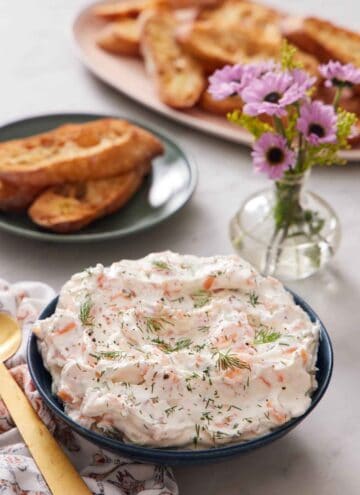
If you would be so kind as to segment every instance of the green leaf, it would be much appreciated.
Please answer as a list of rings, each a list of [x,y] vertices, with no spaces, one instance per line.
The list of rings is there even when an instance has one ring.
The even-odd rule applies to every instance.
[[[294,46],[288,43],[287,40],[283,40],[281,48],[281,66],[283,70],[292,70],[296,68],[303,68],[303,64],[300,62],[295,60],[295,57],[297,53],[297,48]]]
[[[335,164],[343,165],[346,164],[346,160],[339,158],[338,153],[341,150],[350,148],[348,140],[353,128],[357,121],[357,117],[356,115],[341,108],[339,108],[337,114],[338,118],[337,127],[337,143],[323,144],[316,147],[309,146],[306,153],[305,168],[309,168],[318,165],[322,166],[324,165],[329,166]]]
[[[262,121],[257,117],[250,116],[242,113],[238,110],[233,111],[229,113],[228,112],[227,117],[229,121],[244,128],[250,132],[256,139],[266,132],[273,132],[274,130],[272,126]]]
[[[292,143],[295,138],[298,134],[296,127],[297,122],[299,115],[297,108],[294,106],[288,109],[287,124],[285,128],[285,135],[288,142],[288,143]]]
[[[348,147],[348,141],[347,143],[348,138],[352,131],[353,126],[357,123],[357,116],[353,113],[347,111],[339,107],[337,114],[338,118],[337,129],[337,134],[340,145],[344,147]]]

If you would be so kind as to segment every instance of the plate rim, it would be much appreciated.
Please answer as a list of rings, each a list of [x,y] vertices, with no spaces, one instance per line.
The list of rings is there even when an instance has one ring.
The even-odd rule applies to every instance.
[[[190,181],[187,189],[187,193],[182,202],[172,211],[163,218],[151,221],[144,225],[133,228],[129,227],[125,230],[115,230],[99,233],[81,233],[65,234],[59,234],[43,231],[31,230],[4,222],[0,217],[0,230],[14,234],[23,237],[43,241],[65,243],[99,242],[111,239],[119,239],[134,235],[138,233],[144,232],[170,219],[186,206],[191,199],[195,192],[198,182],[199,173],[196,161],[191,153],[185,147],[181,146],[166,133],[158,129],[158,126],[150,127],[140,120],[134,119],[125,115],[106,114],[77,111],[73,112],[57,112],[34,114],[8,121],[1,122],[0,127],[0,134],[5,128],[16,125],[20,123],[37,119],[41,119],[72,116],[83,116],[91,119],[110,118],[123,119],[156,134],[162,140],[171,144],[184,158],[189,171],[189,177]],[[6,211],[1,213],[6,215]]]
[[[91,10],[94,6],[109,3],[108,1],[99,0],[84,6],[76,13],[73,19],[70,31],[70,37],[78,59],[87,69],[101,81],[131,100],[151,111],[183,126],[199,131],[205,135],[215,136],[219,139],[224,139],[228,142],[239,144],[246,148],[250,148],[254,139],[247,131],[240,129],[235,133],[228,131],[225,127],[217,129],[218,123],[213,123],[210,125],[203,125],[198,121],[197,117],[189,116],[185,113],[171,108],[154,107],[150,103],[146,102],[127,92],[125,88],[120,89],[114,81],[103,72],[97,68],[96,64],[92,62],[91,57],[86,54],[83,49],[77,38],[77,26],[86,15],[90,15]],[[344,159],[352,163],[360,162],[360,148],[341,150],[339,154],[340,159]],[[219,116],[210,113],[210,115]]]
[[[263,436],[245,441],[213,448],[194,450],[189,449],[163,448],[150,447],[117,441],[120,445],[113,446],[114,440],[91,430],[80,425],[70,418],[58,405],[54,404],[43,389],[34,370],[33,363],[31,358],[32,348],[38,342],[35,333],[30,333],[27,344],[26,355],[31,377],[43,399],[50,409],[55,409],[57,414],[74,430],[88,440],[112,451],[118,450],[130,456],[150,462],[166,463],[170,465],[193,464],[216,461],[242,454],[266,445],[282,437],[303,421],[315,408],[324,396],[329,386],[332,377],[334,364],[334,353],[331,338],[324,324],[317,314],[305,300],[287,287],[284,287],[292,296],[296,305],[300,306],[307,314],[312,321],[317,321],[320,327],[319,342],[319,350],[322,340],[325,349],[328,353],[328,365],[324,372],[323,384],[314,391],[315,397],[306,411],[301,416],[293,418],[285,424]],[[43,310],[37,319],[43,319],[54,312],[60,295],[56,295]],[[43,368],[45,367],[38,349]]]

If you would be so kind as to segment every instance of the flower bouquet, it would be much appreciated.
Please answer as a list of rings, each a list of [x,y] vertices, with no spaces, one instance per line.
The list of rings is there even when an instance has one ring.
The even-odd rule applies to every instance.
[[[354,131],[357,116],[338,107],[342,92],[355,85],[360,83],[360,70],[350,64],[344,65],[332,61],[318,68],[326,86],[333,86],[335,90],[333,104],[329,105],[312,98],[320,81],[305,72],[294,60],[295,48],[284,42],[280,64],[272,61],[253,64],[227,66],[215,72],[210,78],[209,91],[216,100],[240,95],[244,107],[227,115],[230,121],[247,129],[254,137],[252,156],[255,171],[266,174],[274,183],[274,188],[252,195],[244,204],[231,222],[231,235],[234,246],[264,273],[294,279],[307,277],[319,269],[332,257],[338,246],[340,238],[339,220],[329,205],[317,195],[304,191],[304,183],[312,167],[316,165],[328,165],[345,163],[338,156],[338,152],[349,147],[349,139]]]

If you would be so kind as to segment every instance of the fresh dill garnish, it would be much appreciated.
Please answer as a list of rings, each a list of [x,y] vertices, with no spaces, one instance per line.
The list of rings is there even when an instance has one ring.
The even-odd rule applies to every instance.
[[[259,329],[255,331],[254,344],[256,345],[270,343],[274,342],[280,338],[281,337],[281,333],[273,331],[264,325],[261,325]]]
[[[106,351],[102,352],[99,352],[98,355],[100,358],[113,359],[119,358],[120,359],[126,357],[126,352],[122,351]]]
[[[200,332],[205,333],[209,331],[210,327],[208,326],[201,326],[196,329]]]
[[[173,406],[169,408],[164,411],[167,417],[169,417],[170,413],[171,414],[176,410],[177,406]]]
[[[195,424],[195,435],[193,439],[194,446],[196,447],[198,444],[200,436],[200,426],[199,424]]]
[[[157,339],[152,339],[152,341],[151,342],[156,344],[160,347],[163,352],[168,353],[176,352],[189,347],[192,343],[191,339],[190,338],[186,338],[178,340],[173,346],[167,343],[163,340],[159,338],[155,338]]]
[[[227,410],[228,411],[229,411],[234,408],[235,409],[240,410],[238,411],[243,411],[241,410],[243,409],[235,405],[230,405]]]
[[[203,421],[208,421],[208,423],[213,420],[213,418],[212,414],[208,411],[204,411],[202,414],[200,419]]]
[[[214,404],[214,400],[212,398],[208,398],[206,399],[206,403],[205,407],[206,409],[208,408],[210,403]]]
[[[226,432],[218,430],[219,431],[214,432],[213,435],[213,439],[215,442],[215,439],[222,439],[228,436],[228,434]]]
[[[147,331],[150,332],[154,333],[158,332],[162,330],[165,323],[166,324],[173,325],[173,323],[166,319],[162,317],[156,318],[150,317],[146,317],[145,319]]]
[[[247,295],[249,299],[249,303],[254,307],[259,304],[259,296],[253,291],[250,292],[245,295]]]
[[[211,293],[209,291],[202,289],[200,289],[191,295],[191,299],[193,300],[194,304],[194,308],[200,308],[204,306],[209,302],[211,297]]]
[[[162,270],[168,270],[170,269],[169,265],[165,262],[158,260],[160,261],[153,261],[152,264],[155,267]]]
[[[182,303],[184,300],[185,299],[184,296],[180,296],[180,297],[173,299],[170,300],[170,302],[177,302]]]
[[[212,385],[212,381],[210,375],[210,371],[209,366],[202,371],[203,375],[202,376],[202,381],[206,381],[207,378],[209,385]]]
[[[218,350],[212,355],[217,357],[217,361],[216,365],[219,371],[222,370],[233,369],[237,368],[240,369],[244,369],[251,370],[250,365],[246,362],[239,359],[237,355],[231,353],[230,349],[224,353]]]
[[[93,306],[93,304],[90,298],[88,296],[82,304],[81,303],[79,316],[81,323],[85,326],[89,326],[93,325],[93,317],[91,314],[91,310]]]

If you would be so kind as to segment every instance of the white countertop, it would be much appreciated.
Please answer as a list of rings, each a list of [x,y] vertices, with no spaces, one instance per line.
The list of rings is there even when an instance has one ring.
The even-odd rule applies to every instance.
[[[104,85],[88,73],[76,58],[70,35],[70,21],[85,1],[77,0],[0,0],[0,44],[1,48],[0,95],[0,122],[41,113],[76,111],[123,114],[165,130],[196,158],[200,172],[199,186],[193,200],[174,218],[149,232],[127,239],[78,246],[42,243],[0,233],[0,277],[10,280],[38,279],[53,285],[57,290],[71,274],[97,262],[107,264],[124,257],[141,257],[149,252],[167,249],[202,255],[232,253],[232,247],[228,238],[228,221],[245,197],[265,185],[265,180],[252,174],[248,150],[175,124],[147,111]],[[182,495],[356,495],[360,493],[360,396],[359,391],[360,317],[360,260],[359,253],[360,231],[359,212],[360,168],[359,164],[315,170],[311,179],[311,187],[330,202],[340,216],[343,229],[343,240],[338,254],[327,270],[305,281],[289,285],[305,298],[321,316],[333,340],[335,353],[335,370],[330,388],[321,403],[305,422],[285,438],[267,447],[240,458],[217,465],[177,468],[175,472]],[[359,29],[360,3],[356,0],[287,0],[287,8],[292,11],[325,15]],[[271,2],[285,8],[284,0]]]

